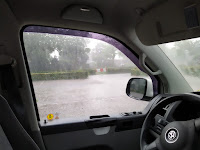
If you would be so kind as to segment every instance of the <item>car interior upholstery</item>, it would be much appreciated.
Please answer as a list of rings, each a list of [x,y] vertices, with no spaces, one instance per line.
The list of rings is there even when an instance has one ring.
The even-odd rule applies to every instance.
[[[140,149],[140,138],[142,124],[151,108],[170,94],[179,94],[190,91],[193,91],[186,81],[178,83],[174,85],[178,78],[184,78],[179,74],[175,75],[176,69],[171,69],[161,68],[162,62],[165,63],[163,59],[156,54],[152,53],[150,47],[155,47],[155,51],[160,51],[156,45],[164,43],[188,39],[195,38],[200,36],[200,29],[199,25],[200,15],[200,0],[29,0],[0,0],[0,84],[0,112],[1,116],[0,121],[0,149],[5,150],[46,150],[60,149],[71,150],[111,150],[109,149],[127,150],[131,149],[136,150]],[[33,87],[30,84],[30,72],[25,54],[25,50],[23,40],[23,30],[28,26],[37,26],[52,27],[92,32],[109,36],[124,44],[127,47],[139,58],[141,67],[148,75],[151,75],[160,69],[161,73],[155,76],[158,81],[163,81],[159,85],[159,91],[161,95],[157,95],[140,116],[136,116],[131,122],[131,118],[119,119],[118,125],[120,132],[115,133],[115,129],[111,127],[111,134],[103,136],[96,136],[93,132],[93,128],[89,128],[80,131],[73,131],[73,125],[59,125],[54,128],[53,126],[41,127],[38,118],[37,105],[34,99]],[[120,126],[134,124],[134,128],[130,130],[120,129]],[[62,132],[64,127],[68,127],[74,132]],[[105,120],[111,125],[115,124],[115,120],[111,119]],[[81,123],[77,128],[86,128],[87,125]],[[143,61],[144,52],[147,56],[146,65]],[[154,150],[152,145],[149,149],[145,148],[141,150]],[[5,69],[9,69],[9,74],[5,74]],[[167,150],[163,146],[160,150]],[[7,101],[7,99],[13,99],[13,101]],[[23,115],[19,115],[21,110]],[[197,125],[199,120],[195,120]],[[174,110],[177,106],[173,105]],[[99,123],[105,123],[104,121]],[[46,132],[52,132],[51,134]],[[153,58],[158,57],[158,59]]]

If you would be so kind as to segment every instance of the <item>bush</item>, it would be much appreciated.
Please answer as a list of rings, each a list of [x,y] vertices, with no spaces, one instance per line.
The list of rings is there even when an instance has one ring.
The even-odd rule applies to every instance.
[[[94,69],[87,69],[89,70],[85,70],[87,71],[89,75],[95,75],[96,74],[96,70]]]
[[[69,79],[86,79],[88,76],[88,72],[86,71],[75,71],[71,72],[61,72],[45,73],[33,73],[31,74],[32,78],[33,81],[38,80],[54,80]]]
[[[200,76],[200,66],[198,65],[196,66],[188,66],[190,67],[186,66],[180,66],[181,70],[182,71],[186,74],[192,76]]]
[[[106,70],[107,74],[114,74],[117,73],[115,74],[120,73],[131,73],[131,69],[129,68],[107,68]]]
[[[133,68],[135,69],[131,69],[131,75],[134,76],[146,76],[146,74],[137,68]]]
[[[126,73],[131,73],[131,75],[138,76],[142,75],[143,76],[147,75],[146,74],[142,72],[142,71],[137,68],[106,68],[106,70],[105,74],[111,74]]]

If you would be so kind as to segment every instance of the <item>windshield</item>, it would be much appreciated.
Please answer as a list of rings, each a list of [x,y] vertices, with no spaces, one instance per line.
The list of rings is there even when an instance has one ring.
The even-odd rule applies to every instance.
[[[171,61],[176,67],[184,77],[187,81],[191,87],[195,91],[199,91],[200,89],[200,46],[200,38],[194,38],[196,39],[192,39],[175,42],[164,44],[159,45],[159,46],[168,57]]]

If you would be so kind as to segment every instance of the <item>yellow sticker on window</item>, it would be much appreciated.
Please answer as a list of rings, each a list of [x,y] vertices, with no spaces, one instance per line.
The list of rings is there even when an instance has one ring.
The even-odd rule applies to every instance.
[[[54,117],[54,115],[52,114],[48,114],[47,117],[48,120],[52,120]]]

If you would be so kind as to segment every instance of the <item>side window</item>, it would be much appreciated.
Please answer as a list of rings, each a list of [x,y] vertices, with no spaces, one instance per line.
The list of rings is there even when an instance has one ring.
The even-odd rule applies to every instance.
[[[46,33],[42,33],[26,31],[23,34],[25,49],[30,70],[35,94],[40,117],[41,120],[47,119],[47,114],[54,114],[48,119],[54,118],[54,119],[87,117],[97,115],[113,115],[125,112],[141,111],[147,106],[148,102],[134,100],[126,95],[126,85],[130,78],[142,76],[142,77],[150,79],[147,75],[139,70],[130,59],[114,46],[104,41],[93,38],[72,35],[72,31],[66,30],[70,32],[70,35]]]

